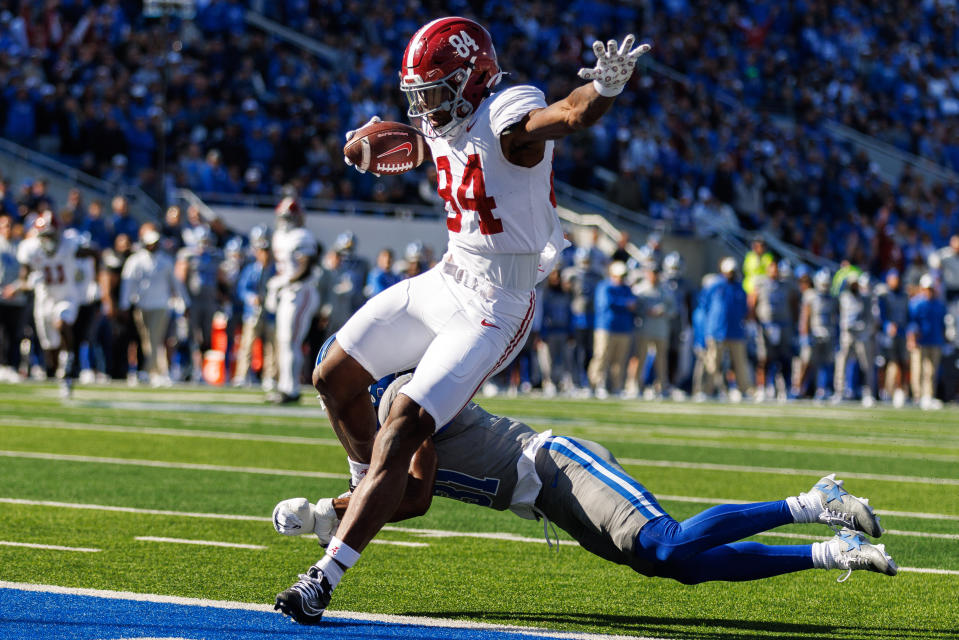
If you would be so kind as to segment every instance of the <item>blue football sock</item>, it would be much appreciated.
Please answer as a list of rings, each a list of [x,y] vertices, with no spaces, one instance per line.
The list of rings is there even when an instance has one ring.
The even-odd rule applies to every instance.
[[[658,517],[643,526],[637,538],[639,553],[651,561],[663,563],[676,562],[718,546],[736,541],[793,522],[793,518],[785,500],[738,505],[730,504],[712,507],[682,522],[678,522],[669,516]]]
[[[813,568],[812,545],[797,545],[771,546],[753,542],[737,542],[716,547],[677,562],[666,564],[657,568],[657,576],[675,579],[685,584],[696,584],[708,581],[744,581],[755,580]]]

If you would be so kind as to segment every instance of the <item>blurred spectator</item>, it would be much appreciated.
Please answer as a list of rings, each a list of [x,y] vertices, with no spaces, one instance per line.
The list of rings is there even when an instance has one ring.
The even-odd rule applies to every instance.
[[[880,288],[876,294],[880,316],[880,332],[879,345],[885,365],[884,376],[884,390],[896,408],[901,407],[905,404],[905,382],[909,373],[909,357],[906,341],[906,333],[909,321],[909,298],[902,288],[898,270],[890,269],[886,276],[885,287]]]
[[[616,393],[622,390],[632,334],[637,303],[636,297],[623,280],[628,270],[623,262],[612,262],[608,270],[610,276],[597,285],[595,295],[595,305],[594,356],[589,368],[589,379],[597,398],[606,398],[610,392]]]
[[[271,250],[269,236],[264,229],[255,234],[251,233],[251,245],[254,251],[255,259],[242,270],[237,283],[237,292],[243,306],[242,327],[242,335],[236,359],[236,367],[233,379],[233,386],[247,386],[254,341],[260,339],[262,347],[262,366],[260,374],[261,388],[268,393],[275,390],[278,373],[275,349],[275,315],[265,309],[263,304],[266,295],[267,283],[276,273]]]
[[[834,378],[834,400],[838,402],[843,399],[847,374],[847,364],[850,353],[854,354],[863,378],[862,394],[862,405],[867,408],[874,406],[875,374],[875,331],[878,320],[878,311],[874,306],[867,274],[850,274],[846,280],[847,287],[839,296],[839,349],[836,355]]]
[[[393,272],[393,251],[387,248],[383,248],[377,255],[376,266],[370,270],[363,292],[367,299],[374,296],[393,285],[401,279],[399,275]]]
[[[113,215],[112,222],[113,234],[124,234],[131,238],[139,238],[139,223],[130,215],[129,208],[129,204],[126,198],[122,196],[115,196],[111,201],[111,207]]]
[[[633,387],[638,391],[643,388],[646,359],[651,346],[654,350],[655,355],[654,364],[656,379],[654,385],[655,395],[660,396],[669,392],[670,380],[668,366],[668,343],[671,325],[676,318],[675,299],[671,292],[661,282],[659,269],[650,263],[645,270],[643,281],[633,289],[637,299],[637,313],[639,326],[636,332],[636,354],[638,361],[632,380],[627,382],[627,388]]]
[[[791,383],[795,320],[798,316],[799,302],[797,292],[785,279],[778,263],[770,260],[763,275],[754,278],[752,291],[748,297],[750,315],[757,321],[756,346],[756,383],[758,400],[772,397],[766,389],[772,383],[774,394],[778,392],[780,398],[785,400]],[[781,376],[782,385],[775,385],[777,373]]]
[[[720,263],[720,272],[723,277],[709,291],[705,319],[706,351],[705,355],[706,395],[712,394],[714,387],[722,387],[725,376],[724,366],[725,356],[728,352],[738,388],[728,394],[731,400],[736,401],[744,395],[751,395],[753,390],[746,359],[745,324],[747,309],[747,300],[737,273],[738,267],[734,258],[726,257]]]
[[[912,386],[914,399],[918,397],[921,409],[936,409],[942,406],[941,401],[934,397],[937,371],[945,342],[945,325],[946,307],[936,295],[934,277],[927,273],[919,281],[919,292],[910,302],[910,322],[907,339],[911,357]]]
[[[178,280],[185,285],[190,300],[189,315],[193,373],[194,381],[200,380],[203,354],[211,348],[212,322],[221,298],[220,283],[220,266],[223,260],[223,253],[215,247],[213,235],[206,227],[196,227],[193,231],[194,246],[187,246],[180,250],[176,257],[176,271]]]
[[[765,239],[761,236],[755,236],[752,241],[750,251],[746,253],[743,262],[743,288],[747,294],[753,294],[755,279],[766,274],[768,269],[769,265],[775,261],[773,254],[767,250]]]
[[[151,384],[156,387],[171,385],[169,365],[165,342],[171,316],[171,307],[187,308],[192,303],[182,284],[175,276],[174,261],[160,246],[162,237],[154,225],[148,222],[140,228],[141,247],[126,260],[122,270],[119,304],[120,311],[130,312],[139,336],[144,361],[139,369],[149,374]]]
[[[572,297],[569,290],[569,283],[563,281],[558,265],[549,275],[536,299],[541,308],[542,321],[539,333],[540,341],[538,348],[539,364],[543,378],[543,393],[548,397],[555,396],[560,389],[570,390],[573,384],[571,319],[572,321]]]
[[[834,370],[834,347],[838,325],[838,302],[830,293],[831,276],[827,270],[821,268],[814,276],[812,286],[804,291],[799,321],[800,355],[804,370],[800,386],[810,383],[815,389],[815,398],[820,399],[825,398],[828,374]]]
[[[0,382],[20,382],[19,370],[21,357],[20,345],[27,304],[27,297],[16,284],[20,278],[20,264],[17,258],[18,241],[14,236],[13,218],[6,214],[0,214]]]
[[[594,357],[595,303],[596,290],[603,277],[593,269],[590,250],[582,247],[576,250],[573,266],[569,267],[562,272],[562,278],[571,294],[571,324],[574,344],[573,351],[573,381],[576,386],[588,388],[587,367]]]

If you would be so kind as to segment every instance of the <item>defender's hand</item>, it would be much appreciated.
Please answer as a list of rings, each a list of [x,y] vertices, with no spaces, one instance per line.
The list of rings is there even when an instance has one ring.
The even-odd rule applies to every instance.
[[[581,68],[578,73],[579,77],[585,80],[592,80],[595,90],[604,97],[613,97],[619,95],[632,74],[637,60],[651,49],[651,45],[647,43],[642,44],[632,50],[636,38],[630,34],[625,37],[621,46],[617,46],[616,40],[610,39],[605,47],[600,41],[593,42],[593,50],[597,58],[596,66],[592,69]]]

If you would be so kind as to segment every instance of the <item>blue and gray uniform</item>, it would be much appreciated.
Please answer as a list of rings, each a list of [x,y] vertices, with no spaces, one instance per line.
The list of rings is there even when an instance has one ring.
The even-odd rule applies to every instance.
[[[439,462],[434,494],[501,510],[510,509],[524,517],[541,516],[566,531],[585,549],[609,561],[628,566],[643,575],[666,577],[690,584],[711,580],[750,580],[813,567],[809,545],[775,547],[736,540],[794,521],[785,501],[716,506],[680,523],[670,517],[646,488],[626,473],[607,449],[595,442],[538,432],[519,421],[490,414],[472,402],[432,437]],[[404,382],[402,378],[386,388],[381,416]],[[374,398],[380,393],[384,380],[370,388]]]
[[[761,276],[754,280],[756,299],[755,313],[762,330],[757,335],[756,351],[758,360],[770,363],[785,363],[784,375],[788,374],[788,364],[793,355],[792,346],[795,332],[791,301],[792,288],[782,280]]]
[[[901,287],[894,290],[886,287],[877,295],[879,308],[881,332],[880,344],[884,356],[887,362],[894,362],[904,365],[908,362],[908,353],[906,343],[906,335],[909,322],[909,300],[908,296]]]
[[[834,352],[838,319],[838,307],[836,299],[827,292],[821,292],[810,289],[803,294],[803,304],[807,306],[809,318],[809,327],[808,344],[804,345],[801,354],[803,361],[807,363],[812,371],[822,365],[834,363]]]
[[[871,296],[850,288],[843,291],[839,297],[839,324],[840,332],[839,349],[836,356],[834,379],[835,394],[840,397],[844,394],[846,365],[851,351],[854,354],[863,373],[864,383],[863,394],[873,394],[875,387],[875,346],[874,335],[878,318]]]

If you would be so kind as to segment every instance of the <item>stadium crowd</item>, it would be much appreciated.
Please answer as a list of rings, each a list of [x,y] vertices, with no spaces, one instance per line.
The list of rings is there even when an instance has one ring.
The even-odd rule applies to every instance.
[[[880,7],[863,0],[791,3],[688,0],[628,3],[581,0],[561,7],[547,2],[408,3],[400,10],[385,2],[202,0],[193,21],[146,19],[139,3],[121,0],[0,1],[0,120],[4,137],[53,156],[113,183],[135,184],[162,203],[176,185],[225,201],[245,195],[278,198],[290,186],[304,198],[437,203],[430,169],[382,179],[353,172],[339,160],[343,133],[375,116],[404,120],[396,78],[397,63],[410,34],[437,11],[477,15],[490,31],[514,81],[538,85],[550,96],[564,95],[576,84],[576,68],[592,63],[589,45],[598,33],[634,32],[652,37],[656,60],[685,75],[686,82],[658,73],[639,74],[601,124],[557,144],[556,179],[602,193],[627,209],[646,212],[670,233],[709,235],[724,226],[754,229],[843,263],[828,292],[840,306],[835,324],[824,300],[812,302],[827,277],[790,264],[768,280],[790,282],[790,329],[775,339],[760,316],[768,305],[744,280],[745,312],[736,288],[684,283],[676,256],[656,261],[661,272],[637,264],[614,276],[602,255],[569,253],[565,270],[550,279],[543,302],[569,295],[571,356],[558,346],[568,339],[544,311],[541,340],[556,347],[548,367],[527,356],[499,386],[638,393],[646,372],[636,355],[646,347],[671,354],[654,360],[659,393],[680,387],[697,397],[727,386],[720,372],[728,357],[737,373],[736,391],[767,397],[765,367],[750,368],[761,361],[799,373],[784,378],[779,396],[859,391],[836,373],[849,358],[880,362],[878,378],[859,362],[869,397],[902,398],[904,380],[916,381],[933,355],[908,363],[926,338],[945,347],[946,337],[901,314],[890,325],[886,287],[943,299],[955,319],[959,284],[955,235],[959,227],[959,185],[928,183],[907,169],[896,184],[885,184],[869,160],[829,134],[823,124],[832,119],[959,171],[959,65],[955,5],[949,2],[887,3]],[[77,358],[88,369],[117,379],[160,366],[143,351],[135,321],[120,293],[124,264],[145,239],[120,198],[107,202],[49,202],[44,181],[17,186],[0,183],[7,262],[19,232],[46,208],[101,252],[91,296],[101,295],[102,316]],[[170,293],[190,314],[175,310],[168,339],[170,370],[154,369],[154,380],[195,379],[212,339],[209,319],[219,309],[230,321],[228,359],[234,357],[234,328],[243,325],[245,299],[235,291],[243,263],[263,238],[235,239],[222,223],[173,208],[155,231],[175,270]],[[350,304],[327,301],[311,341],[336,328],[362,300],[366,266],[352,258],[346,236],[322,260],[329,279],[348,272]],[[246,24],[245,13],[251,9],[316,40],[336,54],[335,62],[304,52]],[[29,367],[37,358],[21,360],[12,314],[4,313],[6,366]],[[864,330],[841,328],[851,295],[870,297]],[[671,304],[656,297],[679,281],[685,293]],[[607,278],[624,282],[604,291],[602,304],[591,292]],[[2,305],[28,308],[27,293],[17,292]],[[430,261],[415,257],[395,262],[414,271]],[[630,289],[625,311],[610,294]],[[744,334],[714,328],[743,320]],[[620,364],[623,350],[634,351],[631,365]],[[13,282],[14,264],[6,265],[4,279]],[[938,397],[951,398],[953,386],[945,385]],[[696,312],[710,320],[696,330]],[[912,390],[918,400],[936,394]],[[934,288],[919,286],[928,274]]]
[[[959,234],[935,251],[925,265],[887,271],[881,281],[846,261],[835,273],[777,260],[758,236],[742,263],[728,256],[700,282],[688,281],[678,252],[663,254],[658,233],[649,234],[638,261],[627,254],[624,239],[611,255],[598,249],[598,232],[589,243],[568,248],[556,270],[541,284],[533,334],[518,359],[484,389],[484,393],[540,391],[547,395],[742,399],[859,399],[867,406],[882,398],[900,407],[909,399],[929,409],[959,394],[956,319],[959,315]],[[275,273],[270,228],[259,225],[247,236],[231,233],[220,220],[205,220],[197,209],[168,208],[163,224],[137,223],[128,213],[124,197],[86,203],[76,190],[70,193],[67,205],[57,208],[39,182],[13,199],[14,209],[28,214],[0,214],[0,376],[7,381],[65,375],[64,360],[43,359],[41,316],[32,312],[38,274],[23,281],[23,238],[44,233],[43,213],[54,210],[54,238],[93,250],[80,257],[71,297],[79,302],[72,361],[82,381],[117,379],[163,386],[179,381],[247,386],[257,384],[272,393],[277,383],[275,317],[264,305],[267,283]],[[356,254],[358,239],[347,231],[332,239],[320,239],[313,282],[321,302],[300,350],[309,363],[321,343],[372,295],[433,265],[435,253],[415,242],[397,259],[389,249],[380,251],[373,266]],[[218,353],[223,379],[203,369],[211,350]],[[304,367],[299,380],[307,382],[310,368]]]

